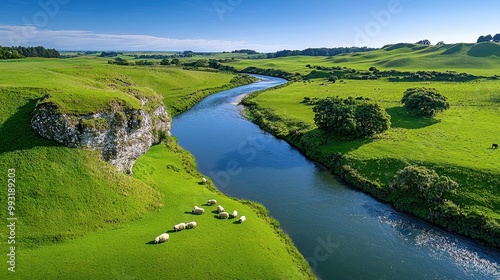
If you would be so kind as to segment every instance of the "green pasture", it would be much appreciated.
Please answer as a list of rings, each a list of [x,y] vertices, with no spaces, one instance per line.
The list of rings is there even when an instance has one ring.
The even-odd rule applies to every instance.
[[[394,70],[417,71],[421,70],[428,71],[456,71],[460,73],[464,72],[476,75],[487,76],[500,75],[500,44],[496,43],[483,43],[479,44],[456,44],[440,46],[426,46],[410,44],[397,44],[373,51],[340,55],[329,57],[295,56],[270,59],[261,59],[241,60],[227,64],[242,70],[247,67],[253,66],[261,68],[272,68],[284,70],[293,73],[297,72],[306,75],[312,70],[305,65],[329,67],[336,66],[347,67],[359,70],[367,70],[374,65],[380,70]]]
[[[16,171],[16,274],[7,271],[8,264],[3,262],[0,279],[83,279],[153,279],[168,278],[281,279],[284,275],[292,279],[313,278],[308,265],[287,236],[276,227],[278,223],[268,217],[265,208],[227,198],[212,187],[198,184],[202,175],[197,173],[194,159],[171,142],[154,147],[136,163],[133,176],[124,175],[113,166],[101,160],[95,151],[67,148],[34,135],[30,125],[31,114],[38,100],[47,95],[67,113],[84,114],[105,108],[111,102],[119,102],[128,106],[140,106],[138,98],[146,96],[157,101],[163,96],[166,104],[178,104],[184,101],[186,106],[194,104],[191,95],[195,92],[199,98],[218,88],[228,87],[234,75],[209,72],[188,71],[173,67],[141,67],[108,65],[106,59],[84,57],[68,59],[32,59],[0,62],[0,169],[5,173],[13,167]],[[215,219],[212,207],[201,206],[207,199],[215,198],[229,211],[235,210],[248,217],[247,222],[241,225],[232,220]],[[156,236],[171,229],[176,223],[198,221],[198,228],[171,234],[170,242],[159,245],[150,245]],[[6,256],[8,231],[6,226],[0,233],[3,256]],[[202,216],[194,216],[188,213],[195,205],[206,207],[207,213]],[[0,219],[6,221],[8,211],[0,211]],[[5,195],[0,197],[0,205],[8,205]],[[5,187],[8,183],[5,175],[0,181]]]

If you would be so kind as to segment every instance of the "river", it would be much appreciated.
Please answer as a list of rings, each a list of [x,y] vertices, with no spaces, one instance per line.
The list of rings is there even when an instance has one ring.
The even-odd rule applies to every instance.
[[[307,259],[316,275],[322,279],[500,279],[500,251],[443,230],[411,216],[394,210],[391,206],[380,202],[340,181],[322,166],[311,161],[286,142],[278,139],[265,132],[242,116],[238,101],[246,94],[285,83],[283,79],[261,76],[257,76],[262,80],[253,84],[221,92],[208,97],[188,111],[174,118],[172,134],[177,137],[181,146],[191,152],[195,157],[201,172],[211,177],[221,191],[230,196],[258,201],[266,206],[274,217],[280,221],[282,229],[291,237],[299,250]]]

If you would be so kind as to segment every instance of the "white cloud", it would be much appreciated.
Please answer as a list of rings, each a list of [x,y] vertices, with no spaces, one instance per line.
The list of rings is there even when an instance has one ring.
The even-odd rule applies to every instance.
[[[36,46],[40,45],[50,48],[54,48],[60,50],[112,50],[135,51],[180,51],[184,50],[203,51],[229,51],[237,49],[252,49],[263,52],[277,51],[287,46],[279,46],[255,44],[251,44],[244,41],[210,40],[212,39],[177,39],[144,35],[133,35],[103,34],[90,31],[76,30],[54,30],[40,29],[35,26],[27,25],[22,26],[16,25],[0,25],[0,45],[7,46],[15,46],[19,45],[28,46]]]

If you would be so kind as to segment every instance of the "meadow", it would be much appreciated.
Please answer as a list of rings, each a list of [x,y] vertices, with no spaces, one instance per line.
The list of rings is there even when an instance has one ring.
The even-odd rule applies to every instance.
[[[107,64],[107,59],[88,56],[66,59],[29,59],[0,62],[0,154],[0,170],[16,169],[16,215],[18,219],[16,231],[16,273],[7,272],[7,263],[3,262],[0,278],[26,279],[81,278],[97,279],[120,278],[246,278],[277,279],[288,274],[292,279],[313,278],[307,263],[287,236],[279,228],[279,223],[269,217],[264,207],[248,201],[237,201],[218,192],[211,183],[207,186],[198,184],[202,175],[197,172],[195,160],[178,146],[173,138],[166,143],[153,147],[135,164],[133,177],[123,174],[110,164],[101,160],[95,151],[68,148],[34,135],[30,126],[31,113],[41,98],[48,97],[66,114],[84,114],[101,110],[114,101],[133,108],[140,106],[139,98],[144,97],[164,103],[172,114],[179,113],[214,91],[239,85],[241,81],[234,74],[184,70],[177,67],[159,67],[120,66]],[[210,207],[202,205],[210,198],[216,198],[226,209],[237,210],[249,219],[241,225],[232,220],[218,220]],[[198,221],[198,228],[175,233],[170,232],[176,223]],[[168,230],[171,236],[169,242],[159,245],[151,245],[156,236]],[[202,216],[193,216],[189,212],[195,205],[206,207],[207,213]],[[0,232],[0,240],[6,240],[9,233],[6,228]],[[0,197],[0,205],[8,205],[5,195]],[[0,218],[5,221],[8,211],[0,211]],[[8,181],[5,175],[0,181],[6,186]]]
[[[250,117],[262,127],[287,140],[313,158],[335,169],[332,159],[334,155],[342,155],[344,168],[352,173],[340,175],[349,182],[381,199],[398,204],[389,194],[389,187],[397,171],[410,164],[424,165],[458,182],[460,186],[456,194],[450,194],[446,199],[457,205],[459,210],[450,217],[437,218],[427,209],[416,207],[405,209],[420,217],[466,235],[485,240],[496,246],[500,246],[500,198],[499,194],[500,180],[500,152],[491,148],[493,143],[499,143],[500,91],[500,81],[493,79],[478,79],[467,82],[417,81],[411,82],[394,82],[388,78],[373,80],[354,80],[346,79],[332,83],[324,78],[314,78],[304,81],[291,83],[287,86],[262,92],[244,101],[250,108]],[[420,56],[430,56],[415,65],[411,62],[395,69],[402,71],[446,69],[456,71],[466,71],[478,75],[493,76],[499,74],[498,69],[491,66],[498,60],[497,53],[477,58],[469,54],[475,47],[465,50],[455,46],[419,46],[414,49],[406,47],[389,50],[383,50],[345,56],[348,62],[340,63],[342,56],[327,58],[289,57],[263,61],[255,61],[255,65],[263,68],[273,65],[278,69],[306,73],[311,71],[305,64],[331,66],[364,67],[371,65],[382,66],[382,52],[393,52],[396,57],[414,59]],[[329,96],[369,98],[378,102],[391,116],[392,126],[388,131],[372,138],[349,140],[326,134],[319,130],[314,123],[312,106],[303,102],[304,98],[324,98]],[[400,102],[405,90],[414,87],[434,87],[449,99],[452,107],[433,118],[416,117],[407,113]],[[464,55],[471,56],[456,68],[452,68],[434,53],[438,50],[451,52],[453,48],[460,49],[445,61],[460,60]],[[246,67],[251,61],[243,61],[239,67]],[[369,182],[368,186],[360,182]],[[449,214],[439,213],[444,216]]]
[[[498,66],[500,62],[500,45],[496,43],[484,43],[480,44],[459,44],[436,46],[427,46],[411,44],[401,44],[389,45],[374,51],[340,55],[329,57],[294,56],[271,59],[242,59],[228,65],[233,66],[238,69],[243,69],[252,66],[268,69],[273,68],[284,70],[293,73],[299,73],[306,75],[310,73],[310,69],[303,67],[308,64],[316,66],[327,66],[325,67],[337,66],[348,67],[361,70],[367,70],[371,67],[374,66],[381,70],[389,70],[394,69],[412,71],[442,71],[451,70],[459,72],[464,72],[476,75],[500,75],[498,71]]]

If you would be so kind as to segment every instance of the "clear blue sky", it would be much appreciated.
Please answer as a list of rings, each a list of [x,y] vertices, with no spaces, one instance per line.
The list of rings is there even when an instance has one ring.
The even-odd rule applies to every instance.
[[[473,42],[481,35],[500,33],[500,0],[355,0],[347,1],[325,0],[147,0],[140,1],[117,0],[3,0],[0,4],[0,45],[40,45],[61,50],[182,50],[205,51],[230,51],[235,49],[248,48],[266,52],[287,49],[303,49],[309,47],[367,46],[380,47],[386,44],[402,42],[415,42],[421,39],[429,39],[433,44],[440,40],[446,43]]]

